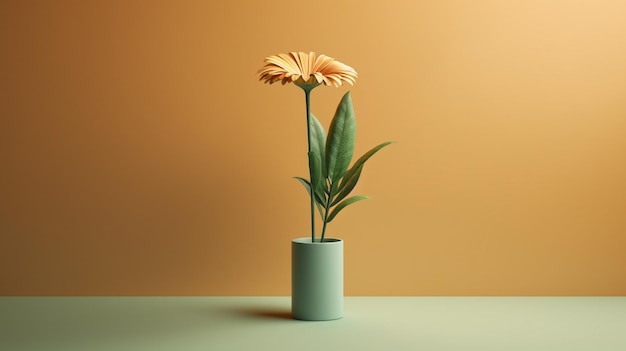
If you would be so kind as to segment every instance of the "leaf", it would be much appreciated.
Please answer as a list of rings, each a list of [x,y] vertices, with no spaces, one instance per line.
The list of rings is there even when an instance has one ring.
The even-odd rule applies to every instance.
[[[394,142],[385,142],[375,147],[370,150],[357,160],[353,166],[347,171],[345,175],[342,179],[339,188],[339,192],[336,198],[332,201],[331,206],[333,206],[347,196],[353,190],[357,183],[359,179],[361,173],[366,161],[377,152],[386,146],[391,144]]]
[[[326,143],[326,153],[325,153],[327,172],[326,176],[331,179],[332,183],[335,184],[343,177],[351,161],[353,155],[356,129],[356,124],[349,90],[343,97],[337,108],[335,115],[331,123]]]
[[[349,205],[362,200],[369,199],[369,197],[361,195],[357,195],[349,198],[343,201],[337,205],[330,214],[326,221],[328,223],[332,221],[336,216],[339,212]]]
[[[308,153],[309,159],[309,167],[311,183],[310,184],[313,190],[317,197],[321,198],[325,198],[323,191],[323,180],[321,162],[319,155],[313,150]]]
[[[320,158],[322,167],[322,173],[324,176],[327,174],[326,167],[325,155],[326,133],[323,127],[317,118],[310,112],[309,119],[309,130],[311,134],[310,145],[312,151],[315,151]]]
[[[362,166],[355,170],[353,168],[347,172],[342,180],[341,185],[339,189],[339,192],[333,200],[330,206],[333,206],[342,200],[353,190],[357,183],[359,179],[363,167]]]
[[[299,177],[293,177],[297,180],[304,186],[306,190],[310,197],[311,192],[310,189],[311,189],[309,181],[303,178]],[[319,212],[322,217],[323,217],[322,208],[323,206],[325,209],[324,203],[316,194],[315,202],[317,206]]]
[[[353,173],[357,172],[357,170],[360,172],[359,168],[363,167],[366,161],[368,161],[370,157],[386,146],[387,146],[394,143],[394,142],[389,141],[380,144],[373,148],[367,152],[356,161],[350,170],[347,171],[346,176],[345,178],[349,178],[351,177],[351,173]],[[342,181],[342,186],[340,187],[343,187],[343,183]]]

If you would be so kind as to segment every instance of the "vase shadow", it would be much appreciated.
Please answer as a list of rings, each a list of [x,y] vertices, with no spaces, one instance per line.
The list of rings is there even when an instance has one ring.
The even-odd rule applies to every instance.
[[[258,308],[246,308],[242,309],[238,309],[237,312],[243,315],[251,317],[271,319],[294,320],[294,319],[290,310],[277,308],[272,309],[264,308],[266,309]]]

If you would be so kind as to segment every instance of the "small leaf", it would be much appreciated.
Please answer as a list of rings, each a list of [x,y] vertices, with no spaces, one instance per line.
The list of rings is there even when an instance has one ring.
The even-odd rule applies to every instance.
[[[361,195],[357,195],[349,198],[343,201],[337,205],[330,214],[326,222],[328,223],[332,221],[339,212],[349,205],[362,200],[369,199],[369,197]]]
[[[325,155],[326,133],[323,127],[320,123],[318,119],[310,112],[309,119],[309,128],[311,135],[311,150],[315,152],[320,157],[322,174],[325,176],[327,173],[326,166]]]
[[[321,188],[322,182],[321,165],[321,161],[319,155],[317,155],[315,151],[311,151],[308,153],[309,163],[309,167],[311,183],[313,190],[317,192]]]
[[[310,182],[307,180],[303,178],[299,177],[293,177],[297,180],[304,186],[306,190],[310,197],[311,191]],[[322,207],[323,208],[325,208],[325,202],[316,195],[315,202],[318,208],[319,214],[323,217]]]
[[[363,166],[362,166],[355,170],[353,168],[349,171],[346,174],[342,180],[339,192],[336,197],[332,200],[331,206],[333,206],[342,200],[353,190],[357,183],[359,179]]]
[[[349,90],[343,97],[338,106],[331,124],[326,142],[325,158],[327,170],[326,176],[335,184],[343,177],[351,161],[354,150],[356,127],[354,112]]]
[[[346,174],[347,178],[348,178],[352,175],[349,173],[353,173],[356,172],[359,168],[364,166],[365,162],[372,156],[384,147],[394,143],[394,142],[389,141],[380,144],[373,148],[367,152],[356,161],[352,167]]]
[[[324,179],[322,175],[321,162],[319,155],[315,151],[311,151],[308,155],[309,155],[309,163],[310,179],[312,180],[311,184],[314,192],[319,199],[325,199],[324,190]]]
[[[342,179],[339,188],[339,192],[336,198],[332,201],[331,206],[333,206],[347,196],[353,190],[356,185],[358,181],[363,168],[367,160],[377,152],[386,146],[391,144],[394,142],[385,142],[373,148],[367,152],[355,162],[355,164],[347,171],[345,175]]]

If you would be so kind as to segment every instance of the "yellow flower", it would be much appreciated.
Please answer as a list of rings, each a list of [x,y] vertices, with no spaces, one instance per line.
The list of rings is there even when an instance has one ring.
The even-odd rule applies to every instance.
[[[282,85],[292,82],[299,86],[316,86],[322,84],[328,86],[332,84],[336,87],[341,86],[345,81],[353,86],[357,77],[357,73],[353,68],[325,55],[321,55],[317,56],[313,51],[308,54],[301,52],[292,52],[288,54],[281,54],[270,56],[265,59],[265,65],[257,72],[260,80],[271,84],[281,80]]]

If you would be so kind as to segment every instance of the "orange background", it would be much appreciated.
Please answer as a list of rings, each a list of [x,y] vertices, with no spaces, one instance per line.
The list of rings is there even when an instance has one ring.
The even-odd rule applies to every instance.
[[[357,155],[386,139],[399,142],[375,155],[366,167],[356,192],[373,198],[345,210],[329,227],[329,235],[345,239],[345,293],[351,295],[626,295],[626,1],[324,1],[76,1],[3,1],[0,5],[0,117],[0,295],[290,295],[290,239],[309,235],[307,194],[291,176],[307,176],[304,94],[295,86],[263,85],[254,75],[268,55],[297,50],[324,53],[354,67],[360,74],[355,87],[317,88],[312,95],[313,111],[326,127],[341,96],[350,88],[357,116]]]

